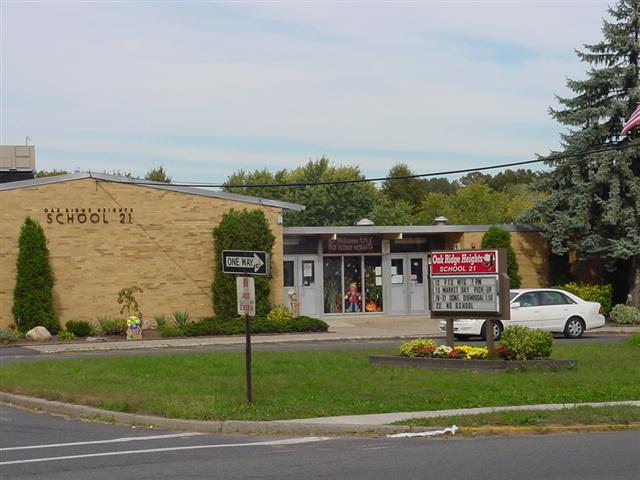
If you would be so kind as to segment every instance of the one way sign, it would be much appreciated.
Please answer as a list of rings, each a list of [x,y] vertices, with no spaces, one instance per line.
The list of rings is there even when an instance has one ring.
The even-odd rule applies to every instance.
[[[251,275],[269,275],[269,255],[263,251],[238,251],[224,250],[222,253],[222,265],[224,273]]]

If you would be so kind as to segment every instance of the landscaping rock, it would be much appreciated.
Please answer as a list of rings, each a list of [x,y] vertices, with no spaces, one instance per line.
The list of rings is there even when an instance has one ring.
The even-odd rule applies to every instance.
[[[107,341],[106,337],[97,337],[90,336],[86,337],[86,339],[87,342],[105,342]]]
[[[46,328],[42,326],[37,326],[26,333],[25,337],[30,340],[35,341],[42,342],[50,340],[52,336]]]

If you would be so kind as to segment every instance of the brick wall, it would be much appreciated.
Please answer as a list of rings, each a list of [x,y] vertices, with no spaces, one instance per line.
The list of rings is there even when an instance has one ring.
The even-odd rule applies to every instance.
[[[119,316],[118,291],[125,286],[137,285],[145,290],[139,299],[145,319],[157,314],[170,315],[175,309],[188,310],[194,318],[212,314],[211,286],[213,274],[213,227],[218,224],[223,214],[231,209],[263,209],[276,238],[273,254],[271,301],[279,304],[282,288],[282,226],[277,224],[277,217],[283,213],[279,208],[119,183],[99,182],[88,178],[0,192],[0,328],[13,322],[11,311],[15,278],[19,231],[26,216],[30,216],[41,224],[48,239],[52,265],[55,277],[54,302],[62,323],[74,319],[93,319],[97,315]],[[56,222],[57,208],[61,211],[60,224]],[[84,207],[86,218],[80,215]],[[53,210],[49,224],[47,216]]]

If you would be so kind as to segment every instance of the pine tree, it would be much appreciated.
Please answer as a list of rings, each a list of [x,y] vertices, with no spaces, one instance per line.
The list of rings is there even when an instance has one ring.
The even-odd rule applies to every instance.
[[[626,262],[630,262],[629,288],[637,304],[640,291],[640,146],[596,153],[605,146],[637,144],[638,132],[621,139],[619,134],[625,121],[640,103],[639,57],[640,53],[640,2],[636,0],[620,0],[608,10],[610,18],[603,21],[603,40],[595,45],[584,45],[584,50],[576,52],[580,60],[589,66],[585,80],[567,80],[567,85],[576,94],[571,98],[556,97],[561,108],[550,110],[552,117],[568,128],[561,137],[563,150],[568,153],[589,152],[577,157],[546,162],[555,168],[538,181],[538,188],[548,193],[547,197],[523,218],[527,222],[540,221],[546,228],[545,235],[550,242],[553,253],[560,255],[572,250],[582,259],[601,259],[610,271],[614,271]]]
[[[145,176],[145,180],[155,181],[160,182],[167,183],[171,183],[172,179],[167,173],[162,166],[158,166],[160,167],[150,169]]]
[[[53,289],[54,280],[49,260],[49,254],[46,237],[42,228],[37,222],[27,217],[22,227],[19,239],[19,251],[17,261],[17,272],[12,311],[16,324],[20,331],[26,332],[36,326],[44,326],[54,335],[61,328],[53,306]]]

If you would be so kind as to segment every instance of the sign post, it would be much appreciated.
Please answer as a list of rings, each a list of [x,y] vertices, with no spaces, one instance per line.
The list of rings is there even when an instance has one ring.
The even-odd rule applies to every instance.
[[[268,253],[261,251],[234,251],[224,250],[222,254],[222,268],[224,273],[243,275],[236,277],[237,303],[237,312],[239,316],[244,316],[245,324],[245,364],[246,386],[246,398],[248,403],[252,403],[252,370],[251,333],[251,324],[250,317],[256,315],[256,302],[254,277],[247,275],[257,275],[268,276],[270,259]]]
[[[503,248],[494,250],[446,251],[432,252],[430,268],[430,306],[432,318],[442,318],[447,320],[447,344],[453,347],[454,329],[454,320],[464,318],[485,319],[485,333],[487,346],[490,350],[494,346],[493,327],[494,319],[510,319],[509,288],[509,279],[506,273],[506,252]]]

